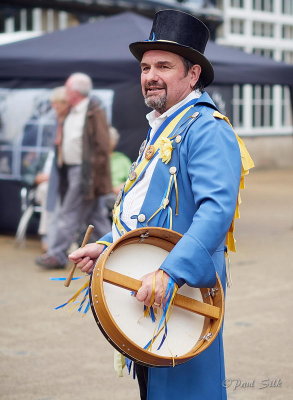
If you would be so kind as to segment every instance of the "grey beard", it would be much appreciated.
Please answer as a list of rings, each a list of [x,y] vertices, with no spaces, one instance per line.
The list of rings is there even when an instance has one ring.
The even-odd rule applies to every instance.
[[[150,107],[157,111],[157,112],[161,114],[165,112],[166,111],[166,107],[167,99],[165,95],[163,96],[158,98],[154,98],[150,97],[150,98],[145,97],[144,99],[146,106]]]

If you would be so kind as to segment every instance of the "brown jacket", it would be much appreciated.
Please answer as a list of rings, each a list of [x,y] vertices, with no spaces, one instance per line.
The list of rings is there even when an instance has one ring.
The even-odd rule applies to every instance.
[[[106,119],[105,113],[101,108],[99,101],[95,98],[91,98],[89,104],[84,125],[83,134],[82,171],[82,193],[86,199],[92,199],[100,195],[109,194],[112,190],[111,179],[110,162],[109,158],[110,152],[110,142],[108,125]]]

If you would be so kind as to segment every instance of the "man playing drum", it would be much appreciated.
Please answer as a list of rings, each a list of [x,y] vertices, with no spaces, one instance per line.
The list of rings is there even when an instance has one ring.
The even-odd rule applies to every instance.
[[[128,180],[115,205],[112,232],[102,238],[100,242],[113,242],[125,233],[136,228],[151,226],[170,228],[184,235],[156,271],[143,276],[141,287],[136,294],[136,299],[148,306],[160,307],[168,283],[171,278],[179,287],[185,284],[194,287],[214,287],[217,272],[224,287],[226,282],[225,249],[234,250],[234,217],[238,217],[239,187],[243,187],[243,178],[253,164],[241,140],[235,135],[227,118],[220,113],[204,89],[213,81],[213,68],[203,53],[209,36],[208,28],[199,20],[188,14],[173,10],[164,10],[156,14],[148,41],[131,43],[130,51],[141,63],[141,86],[146,105],[154,109],[147,116],[150,127],[146,140],[141,147],[138,159],[132,166]],[[226,399],[226,390],[223,384],[225,378],[222,335],[222,330],[212,344],[202,353],[186,363],[174,367],[148,368],[135,364],[142,399],[157,400],[170,400],[180,398],[186,400]],[[69,257],[84,272],[91,273],[96,260],[106,247],[100,243],[92,243],[73,252]]]

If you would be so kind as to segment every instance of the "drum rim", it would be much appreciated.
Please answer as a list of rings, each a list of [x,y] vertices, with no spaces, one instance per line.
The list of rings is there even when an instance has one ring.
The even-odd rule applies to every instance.
[[[216,338],[221,328],[224,314],[224,296],[223,289],[217,273],[217,286],[219,293],[218,302],[221,313],[220,318],[213,322],[209,318],[205,317],[201,336],[190,350],[186,353],[177,357],[172,357],[164,356],[152,353],[140,347],[127,336],[122,331],[112,316],[107,304],[104,293],[103,286],[104,282],[103,277],[103,273],[105,265],[110,253],[123,245],[131,244],[134,238],[136,243],[142,235],[147,235],[146,240],[150,237],[161,238],[162,234],[166,236],[164,240],[169,242],[172,237],[173,248],[183,235],[165,228],[151,227],[134,229],[119,238],[119,239],[106,249],[99,258],[93,271],[90,282],[90,289],[89,291],[91,307],[94,317],[99,328],[108,341],[121,353],[134,361],[146,366],[159,367],[163,367],[175,365],[183,363],[198,355],[208,347]],[[209,289],[207,288],[200,288],[203,301],[213,305],[212,299],[208,296],[205,301],[205,296]],[[212,337],[208,340],[204,340],[203,334],[208,331],[213,332]],[[141,357],[137,358],[131,353],[138,353]],[[116,337],[112,338],[115,332]],[[92,289],[95,285],[95,290]]]

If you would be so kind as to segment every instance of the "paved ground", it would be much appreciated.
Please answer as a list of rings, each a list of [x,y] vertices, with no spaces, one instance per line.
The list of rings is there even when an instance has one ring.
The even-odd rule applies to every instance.
[[[233,287],[228,292],[226,307],[225,334],[228,394],[230,400],[280,400],[293,398],[292,366],[293,350],[292,306],[293,212],[293,170],[278,170],[274,171],[254,171],[248,179],[248,187],[243,194],[242,218],[237,223],[238,254],[232,256]],[[53,310],[54,306],[60,304],[71,295],[80,284],[75,282],[67,290],[62,283],[48,281],[50,276],[60,276],[65,274],[39,271],[33,261],[40,249],[37,239],[29,239],[25,248],[15,248],[12,237],[2,236],[0,240],[1,250],[1,281],[0,304],[1,315],[0,370],[0,400],[134,400],[139,398],[136,385],[130,377],[116,378],[112,368],[112,350],[98,330],[90,313],[84,318],[77,313]]]

